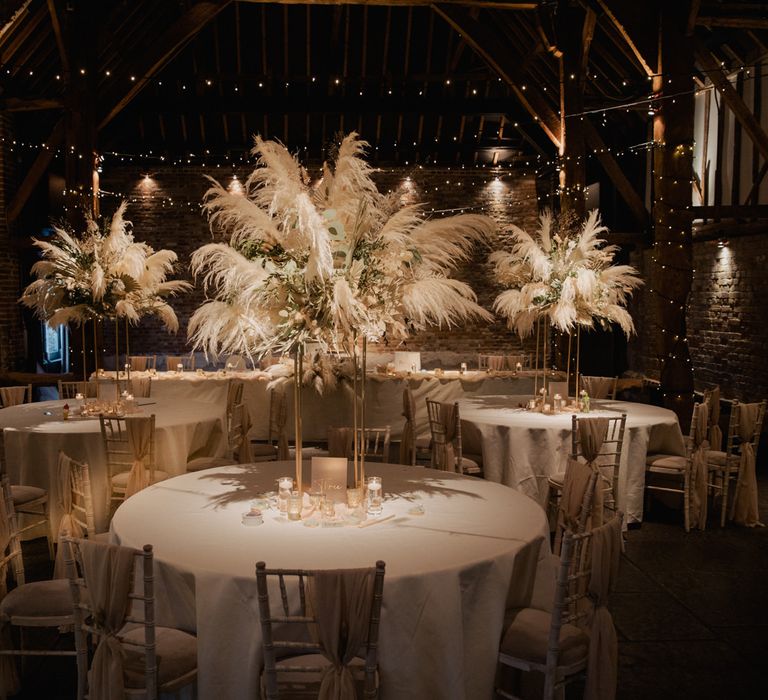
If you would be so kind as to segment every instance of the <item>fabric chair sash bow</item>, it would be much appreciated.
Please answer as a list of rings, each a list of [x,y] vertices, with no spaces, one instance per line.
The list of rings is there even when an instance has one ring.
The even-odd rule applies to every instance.
[[[758,502],[758,494],[755,469],[756,463],[756,456],[752,442],[761,406],[760,402],[750,404],[739,404],[739,435],[741,439],[740,452],[740,459],[736,491],[733,508],[733,518],[736,523],[748,527],[763,526],[759,519]]]
[[[61,538],[66,537],[82,538],[85,534],[80,524],[73,516],[71,478],[72,460],[62,452],[60,452],[57,468],[57,502],[62,514],[57,533],[57,542],[61,542]],[[63,556],[63,548],[59,547],[56,554],[53,578],[66,578],[66,574]]]
[[[325,670],[322,677],[318,700],[354,700],[356,693],[352,675],[348,665],[367,639],[374,579],[374,570],[357,570],[335,571],[317,571],[308,582],[308,603],[318,623],[310,626],[310,631],[315,641],[321,648],[321,652],[331,663]]]
[[[717,451],[722,450],[722,442],[723,438],[722,431],[719,425],[720,411],[720,389],[718,385],[712,389],[704,392],[704,402],[708,404],[709,408],[709,414],[708,423],[709,429],[708,440],[710,445],[710,449]]]
[[[410,390],[407,387],[403,392],[403,408],[402,415],[406,421],[402,434],[400,448],[399,460],[401,464],[412,464],[411,456],[414,448],[415,432],[414,398]]]
[[[454,403],[448,402],[441,402],[440,419],[445,432],[445,443],[442,447],[442,460],[440,460],[441,468],[448,471],[456,471],[456,459],[453,441],[456,436],[456,407]]]
[[[126,422],[126,429],[128,444],[134,460],[127,480],[126,493],[127,498],[150,485],[150,472],[146,469],[145,460],[150,456],[153,422],[143,417],[127,417]]]
[[[104,546],[82,541],[80,545],[83,573],[95,613],[93,624],[100,632],[100,638],[92,661],[89,697],[93,700],[123,700],[125,694],[123,669],[124,665],[124,650],[116,636],[123,625],[130,602],[129,596],[131,585],[134,556],[132,551],[114,545]]]
[[[617,579],[622,538],[622,518],[614,518],[606,524],[593,530],[592,535],[591,562],[591,572],[588,589],[588,595],[593,604],[589,622],[589,651],[586,683],[584,695],[585,700],[614,700],[616,692],[618,652],[616,632],[611,615],[607,608],[607,602],[613,583]]]
[[[693,443],[691,447],[690,484],[690,521],[692,526],[703,530],[706,526],[707,512],[708,470],[707,455],[710,445],[706,435],[712,435],[711,428],[708,432],[710,409],[709,401],[704,401],[699,407],[696,416],[696,424],[692,426]]]

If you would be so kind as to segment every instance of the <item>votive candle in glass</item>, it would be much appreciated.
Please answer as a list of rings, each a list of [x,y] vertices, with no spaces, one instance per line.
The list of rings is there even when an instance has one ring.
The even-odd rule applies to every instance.
[[[363,493],[362,488],[358,487],[353,488],[348,488],[346,493],[347,501],[347,506],[351,509],[356,509],[360,507],[362,503],[363,497]]]
[[[366,481],[368,501],[368,507],[367,512],[370,514],[377,515],[381,513],[383,508],[383,498],[382,479],[378,476],[369,476]]]
[[[180,364],[177,364],[177,372],[182,373],[184,368],[182,363],[178,363]]]
[[[278,497],[279,510],[284,513],[287,509],[288,499],[290,496],[293,489],[294,482],[292,477],[285,476],[278,479]]]
[[[288,519],[295,521],[301,519],[302,503],[302,494],[298,491],[292,491],[287,500],[287,511]]]

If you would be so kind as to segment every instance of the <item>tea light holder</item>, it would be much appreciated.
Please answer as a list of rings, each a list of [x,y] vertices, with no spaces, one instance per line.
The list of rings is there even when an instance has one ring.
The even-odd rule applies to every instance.
[[[363,489],[359,487],[353,488],[348,488],[346,493],[347,503],[348,508],[353,509],[357,509],[362,505],[363,497]]]
[[[460,374],[464,374],[467,370],[467,364],[466,362],[462,362],[461,364],[460,362]]]
[[[521,372],[522,370],[522,364],[521,362],[517,362],[516,365],[516,372]]]
[[[182,363],[178,363],[176,369],[177,373],[182,373],[184,369],[184,367]]]

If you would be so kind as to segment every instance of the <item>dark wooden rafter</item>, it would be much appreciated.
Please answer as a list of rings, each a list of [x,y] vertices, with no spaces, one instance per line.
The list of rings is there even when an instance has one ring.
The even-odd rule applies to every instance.
[[[627,47],[629,48],[637,63],[648,76],[655,75],[648,60],[642,53],[627,27],[620,20],[611,8],[606,0],[594,0],[598,6],[613,25],[622,38]]]
[[[446,0],[441,4],[518,11],[531,11],[538,9],[539,3],[528,0]],[[396,7],[430,6],[434,4],[428,0],[311,0],[312,4],[319,5],[331,5],[336,6],[341,4]],[[307,4],[308,0],[237,0],[241,2],[256,4]]]
[[[29,5],[31,4],[31,0],[25,0],[22,4],[13,14],[0,29],[0,48],[4,46],[7,37],[11,36],[29,14]]]
[[[57,109],[61,109],[64,105],[62,98],[45,98],[41,97],[35,98],[19,98],[9,97],[4,99],[0,98],[0,110],[8,112],[35,111]]]
[[[153,50],[141,57],[140,62],[126,70],[126,75],[136,75],[136,80],[130,83],[130,87],[127,91],[106,97],[106,103],[110,105],[98,123],[99,130],[103,129],[147,84],[152,77],[157,74],[178,51],[224,8],[233,0],[200,0],[190,7],[152,46]]]
[[[749,108],[741,98],[721,68],[720,63],[702,43],[694,38],[694,48],[696,59],[701,67],[706,73],[723,98],[725,102],[741,125],[744,131],[749,137],[764,159],[768,160],[768,136]]]
[[[591,8],[587,8],[582,31],[582,37],[581,41],[582,47],[582,51],[579,63],[579,70],[578,77],[580,90],[583,92],[585,88],[588,71],[590,50],[594,36],[596,21],[596,14]]]
[[[70,74],[70,66],[68,54],[64,42],[61,24],[59,19],[58,14],[54,0],[47,0],[48,8],[51,20],[52,27],[62,66],[65,83],[68,81]]]
[[[493,27],[487,23],[482,23],[473,17],[465,8],[440,4],[433,6],[436,13],[445,19],[464,39],[493,69],[508,85],[521,104],[536,120],[555,146],[559,149],[561,145],[560,132],[560,120],[544,98],[533,85],[529,85],[520,70],[520,58],[511,53],[502,36],[495,32]]]
[[[0,46],[0,64],[4,65],[9,63],[16,53],[24,44],[29,38],[37,32],[38,28],[48,13],[46,8],[41,6],[32,15],[30,19],[23,22],[18,32],[14,31],[7,34],[8,40]]]
[[[65,120],[62,116],[57,122],[45,143],[10,202],[7,209],[7,219],[10,223],[15,220],[21,212],[29,197],[46,171],[54,156],[56,150],[63,141],[65,133]]]
[[[597,130],[588,118],[584,116],[582,126],[586,143],[595,154],[616,188],[618,193],[627,205],[636,221],[641,228],[645,228],[648,224],[648,213],[642,199],[626,176],[621,166],[609,151],[607,146]]]
[[[690,4],[688,16],[688,20],[686,30],[686,35],[691,36],[693,35],[698,17],[699,9],[700,11],[701,0],[690,0]]]
[[[696,23],[701,26],[714,27],[720,27],[738,29],[768,29],[768,18],[764,17],[749,17],[735,16],[731,17],[711,15],[701,15],[697,17]]]

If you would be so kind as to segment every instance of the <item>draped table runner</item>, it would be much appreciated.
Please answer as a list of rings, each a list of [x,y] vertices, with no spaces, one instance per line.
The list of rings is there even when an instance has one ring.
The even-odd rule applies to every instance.
[[[505,606],[551,604],[554,578],[546,518],[538,503],[502,485],[443,472],[400,465],[366,464],[366,474],[382,476],[385,496],[383,516],[396,514],[395,519],[368,527],[310,528],[267,510],[263,526],[245,527],[240,518],[257,492],[275,489],[278,476],[293,473],[293,462],[223,467],[185,475],[149,487],[120,506],[112,521],[113,540],[135,548],[152,542],[158,575],[171,593],[157,585],[159,624],[175,624],[198,632],[200,697],[228,700],[257,698],[262,653],[254,563],[263,559],[270,568],[359,568],[373,565],[378,558],[387,562],[379,643],[382,700],[433,699],[491,700]],[[425,507],[422,515],[408,513],[418,503]]]
[[[59,451],[63,450],[70,458],[89,463],[97,531],[106,529],[106,503],[108,488],[106,456],[104,452],[98,417],[85,419],[73,417],[64,422],[61,409],[66,401],[61,400],[20,405],[0,410],[0,426],[3,430],[6,464],[11,483],[36,486],[48,489],[52,524],[55,532],[61,513],[58,504],[57,468]],[[155,461],[157,468],[175,475],[184,473],[188,459],[206,456],[225,456],[227,445],[226,417],[223,405],[198,401],[148,398],[138,400],[140,412],[132,415],[156,415]],[[73,408],[80,402],[69,399],[69,407]]]
[[[564,472],[571,447],[571,413],[544,415],[519,409],[519,396],[483,396],[459,401],[462,421],[463,450],[467,453],[482,453],[485,478],[511,486],[543,504],[547,497],[547,477]],[[618,507],[625,512],[626,522],[642,522],[646,454],[651,453],[685,455],[685,447],[677,416],[670,410],[645,404],[605,400],[599,402],[589,414],[577,414],[589,417],[610,417],[626,411],[627,421],[618,480]]]
[[[415,398],[417,437],[429,437],[429,431],[425,400],[456,401],[464,397],[493,394],[516,394],[532,396],[535,382],[534,371],[507,372],[465,371],[446,370],[440,377],[433,371],[421,371],[406,375],[388,375],[368,371],[366,390],[366,425],[373,427],[391,426],[391,439],[399,441],[403,427],[402,410],[402,392],[405,387],[411,387]],[[240,381],[244,383],[243,397],[252,421],[251,438],[267,439],[269,411],[268,385],[273,378],[263,370],[216,372],[131,372],[132,379],[151,378],[151,397],[226,402],[229,381]],[[352,380],[338,383],[336,387],[320,395],[314,388],[304,387],[302,400],[304,441],[325,441],[327,427],[352,426]],[[287,385],[288,415],[293,415],[292,377]],[[114,382],[114,372],[108,372],[101,381]],[[292,438],[293,421],[289,419],[287,429]],[[126,378],[121,372],[121,382]],[[556,380],[561,374],[553,374]]]

